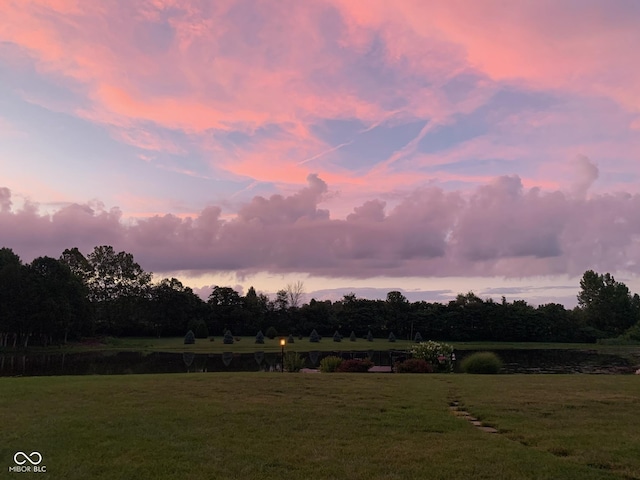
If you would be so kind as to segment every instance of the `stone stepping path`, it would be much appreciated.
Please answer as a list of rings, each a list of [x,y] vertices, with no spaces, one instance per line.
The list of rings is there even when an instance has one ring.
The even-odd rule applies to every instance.
[[[468,421],[477,428],[482,431],[488,433],[499,433],[497,429],[483,424],[483,423],[466,411],[461,409],[458,401],[451,402],[449,407],[452,413],[457,417],[464,419]]]

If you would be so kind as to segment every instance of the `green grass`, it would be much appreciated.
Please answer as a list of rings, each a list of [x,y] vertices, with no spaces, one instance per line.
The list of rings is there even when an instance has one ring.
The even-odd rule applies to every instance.
[[[58,352],[63,351],[70,352],[93,351],[127,351],[217,353],[229,352],[240,353],[252,353],[257,351],[274,352],[280,352],[279,337],[273,339],[265,338],[263,344],[255,344],[255,337],[238,337],[241,339],[231,344],[224,344],[221,335],[213,340],[207,339],[197,339],[195,344],[185,345],[183,337],[158,338],[154,337],[135,337],[109,338],[106,343],[94,344],[75,343],[62,347],[49,347],[45,349],[34,347],[28,350],[32,352]],[[365,351],[373,349],[377,351],[388,350],[405,350],[415,343],[407,340],[399,340],[390,343],[387,339],[374,339],[373,343],[361,338],[354,342],[344,339],[340,342],[334,342],[331,337],[325,337],[319,342],[313,343],[306,337],[300,340],[296,337],[294,343],[285,345],[285,350],[298,351]]]
[[[640,426],[640,376],[596,375],[507,375],[490,377],[479,375],[453,375],[448,379],[453,388],[451,395],[458,398],[466,409],[484,422],[499,429],[506,438],[535,450],[564,458],[569,462],[587,465],[599,470],[613,472],[624,478],[640,478],[640,438],[637,433]]]
[[[113,351],[171,352],[216,353],[230,352],[239,353],[252,353],[257,351],[280,352],[279,336],[272,340],[265,337],[265,344],[255,344],[255,337],[239,337],[242,339],[230,345],[224,344],[220,335],[212,341],[208,339],[197,339],[194,345],[184,345],[184,337],[159,338],[155,337],[127,337],[117,338],[109,337],[107,341],[99,344],[71,343],[65,346],[56,346],[44,348],[30,347],[28,352],[52,352]],[[520,349],[550,349],[591,350],[603,353],[615,353],[621,355],[640,355],[640,345],[615,345],[531,342],[445,342],[452,344],[456,350],[497,350]],[[399,339],[390,343],[387,338],[377,338],[370,342],[360,338],[352,343],[347,337],[340,342],[333,342],[332,337],[326,337],[317,343],[311,343],[307,336],[300,340],[296,336],[294,344],[287,344],[286,349],[299,352],[315,350],[320,351],[328,351],[407,350],[415,343],[411,341]]]
[[[0,378],[0,416],[3,420],[0,441],[0,472],[6,472],[15,451],[41,452],[50,478],[79,479],[135,478],[140,479],[418,479],[597,479],[640,478],[639,416],[640,378],[635,376],[494,376],[450,375],[218,373],[212,374]],[[481,432],[468,422],[453,416],[447,405],[454,400],[504,433],[496,435]]]

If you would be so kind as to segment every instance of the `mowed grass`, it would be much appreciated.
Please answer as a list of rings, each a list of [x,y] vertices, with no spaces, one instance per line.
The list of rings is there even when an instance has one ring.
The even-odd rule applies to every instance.
[[[558,376],[538,375],[511,375],[487,377],[480,375],[452,375],[449,379],[454,388],[452,396],[458,398],[464,408],[488,425],[498,428],[503,436],[525,446],[603,471],[614,472],[622,478],[640,478],[640,376],[596,375],[562,375]]]
[[[184,337],[108,337],[105,343],[77,342],[63,346],[41,347],[30,347],[29,351],[57,353],[63,351],[68,352],[101,351],[129,351],[166,352],[221,353],[225,352],[242,353],[252,353],[257,351],[280,352],[279,339],[289,337],[264,338],[264,344],[256,344],[254,336],[235,337],[241,339],[231,344],[224,344],[222,336],[205,339],[196,339],[196,344],[184,345]],[[445,342],[453,345],[456,350],[520,350],[543,349],[586,350],[623,355],[640,355],[640,345],[612,345],[536,342]],[[416,343],[405,339],[398,339],[394,342],[389,342],[387,338],[375,338],[371,343],[360,337],[352,343],[347,336],[340,342],[334,342],[331,336],[323,338],[320,342],[312,343],[307,336],[302,339],[295,337],[293,344],[286,344],[285,349],[298,352],[317,351],[367,351],[408,350]]]
[[[212,374],[0,378],[0,416],[3,425],[0,440],[0,479],[5,475],[16,451],[40,451],[49,479],[357,479],[599,479],[640,478],[640,445],[638,408],[640,396],[640,376],[511,376],[350,374],[218,373]],[[505,433],[487,434],[451,414],[448,403],[455,400]]]
[[[33,351],[45,351],[56,352],[62,350],[71,352],[76,351],[133,351],[215,353],[231,352],[236,353],[252,353],[257,351],[274,352],[281,352],[280,339],[289,337],[264,338],[264,344],[255,344],[255,337],[244,336],[232,344],[223,344],[223,337],[213,337],[213,342],[209,339],[196,339],[196,344],[184,345],[184,337],[167,337],[163,338],[147,337],[134,337],[110,338],[107,343],[99,344],[72,344],[62,347],[49,347],[45,350],[34,347]],[[294,343],[285,345],[285,351],[329,351],[406,350],[416,343],[405,340],[399,340],[390,343],[387,339],[375,339],[371,342],[361,338],[353,342],[347,337],[340,342],[334,342],[332,337],[324,337],[319,343],[310,342],[307,336],[301,340],[295,337]]]

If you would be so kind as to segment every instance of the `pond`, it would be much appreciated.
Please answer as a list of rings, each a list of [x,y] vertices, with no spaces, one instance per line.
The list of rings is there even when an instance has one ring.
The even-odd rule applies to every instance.
[[[50,353],[42,354],[0,353],[0,376],[92,375],[204,372],[279,371],[281,362],[280,353],[259,352],[242,354],[231,353],[208,354],[153,352],[114,352]],[[608,374],[632,374],[640,365],[640,353],[636,352],[625,356],[601,353],[594,350],[577,350],[557,349],[515,350],[494,350],[504,361],[503,373],[585,373]],[[389,366],[404,356],[404,352],[372,351],[361,352],[322,352],[314,351],[301,353],[305,360],[307,368],[317,368],[321,359],[329,355],[338,355],[344,358],[369,358],[378,366]],[[474,351],[460,349],[457,354],[456,371],[463,358]]]

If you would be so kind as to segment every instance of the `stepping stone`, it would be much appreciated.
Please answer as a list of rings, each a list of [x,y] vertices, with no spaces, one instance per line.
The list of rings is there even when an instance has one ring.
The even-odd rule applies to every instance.
[[[471,422],[474,426],[479,427],[483,427],[482,422],[481,422],[477,420],[472,420]]]
[[[489,433],[498,433],[498,430],[492,427],[488,426],[479,426],[478,428],[483,431]]]

